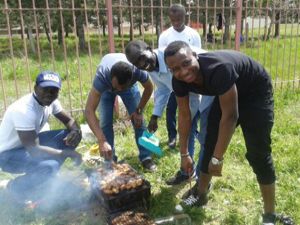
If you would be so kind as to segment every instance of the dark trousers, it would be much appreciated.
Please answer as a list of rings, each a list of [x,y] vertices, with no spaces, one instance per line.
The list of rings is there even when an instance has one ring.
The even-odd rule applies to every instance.
[[[271,154],[271,132],[273,125],[274,118],[273,107],[273,100],[272,95],[263,99],[258,99],[257,102],[252,102],[248,104],[239,105],[239,112],[238,125],[240,125],[242,130],[246,145],[246,157],[256,175],[257,179],[260,184],[272,184],[275,180],[275,171]],[[213,103],[208,119],[207,133],[205,141],[205,149],[203,155],[203,159],[201,167],[201,171],[208,174],[208,166],[214,151],[218,136],[219,128],[219,124],[221,117],[221,111],[218,98],[216,97]],[[226,162],[226,156],[225,158],[225,164]]]
[[[24,147],[8,150],[0,153],[0,165],[3,171],[15,174],[26,173],[23,175],[19,176],[13,180],[10,186],[15,192],[21,193],[25,193],[33,189],[46,181],[57,173],[65,158],[57,157],[46,157],[40,158],[32,157]],[[47,146],[62,150],[74,150],[76,147],[70,147],[65,145],[63,140],[67,135],[69,131],[65,130],[53,130],[39,133],[39,141],[41,145]]]

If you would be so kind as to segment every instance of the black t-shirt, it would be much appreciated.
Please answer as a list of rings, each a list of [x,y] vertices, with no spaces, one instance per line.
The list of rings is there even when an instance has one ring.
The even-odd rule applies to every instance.
[[[186,96],[189,92],[193,92],[205,95],[214,96],[222,95],[230,89],[235,82],[238,93],[239,105],[261,102],[262,103],[271,98],[272,98],[272,87],[271,80],[269,76],[262,66],[251,58],[239,52],[230,50],[219,50],[221,51],[208,52],[197,56],[203,78],[203,86],[201,87],[195,84],[191,83],[190,84],[180,81],[173,77],[172,82],[173,89],[176,95],[180,97]]]

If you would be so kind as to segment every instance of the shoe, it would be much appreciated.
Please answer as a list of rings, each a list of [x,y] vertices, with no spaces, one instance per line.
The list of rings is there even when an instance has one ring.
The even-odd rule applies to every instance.
[[[168,144],[169,148],[174,149],[176,146],[176,137],[174,138],[169,138]]]
[[[267,213],[262,215],[263,221],[263,223],[261,224],[266,225],[275,225],[276,221],[276,214],[272,213]]]
[[[189,178],[193,179],[195,176],[195,171],[191,177],[188,176],[181,173],[183,172],[179,171],[178,171],[175,176],[166,181],[166,184],[169,185],[176,185],[180,184],[189,180]]]
[[[199,195],[197,194],[192,194],[189,196],[184,200],[183,200],[182,204],[185,206],[190,207],[200,207],[206,205],[208,201],[207,193],[204,193]]]
[[[183,201],[184,200],[186,199],[191,195],[197,195],[198,193],[198,180],[195,185],[190,189],[185,192],[182,196]],[[212,183],[210,182],[208,186],[206,194],[207,193],[209,193],[212,188]]]
[[[157,169],[157,168],[152,159],[147,159],[143,161],[142,160],[142,164],[143,168],[151,172],[155,172]]]

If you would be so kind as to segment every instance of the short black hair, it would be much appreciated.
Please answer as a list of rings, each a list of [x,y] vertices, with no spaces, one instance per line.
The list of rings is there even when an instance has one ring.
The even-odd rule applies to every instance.
[[[172,4],[169,9],[169,14],[172,13],[181,13],[185,16],[186,15],[186,11],[184,6],[180,4]]]
[[[138,62],[139,58],[145,50],[150,49],[149,45],[146,43],[140,40],[134,40],[130,42],[126,45],[125,52],[127,58],[130,62],[134,64]]]
[[[188,44],[186,42],[182,41],[173,41],[175,42],[171,42],[166,48],[164,52],[164,59],[166,60],[167,57],[174,56],[179,50],[183,48],[192,51],[192,50]]]
[[[128,83],[132,78],[132,76],[133,66],[128,63],[121,61],[114,64],[111,69],[111,78],[116,77],[117,80],[120,85],[123,85]]]

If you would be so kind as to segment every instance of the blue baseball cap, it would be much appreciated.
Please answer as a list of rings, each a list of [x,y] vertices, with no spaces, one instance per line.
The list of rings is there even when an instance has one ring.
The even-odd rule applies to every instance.
[[[60,89],[61,87],[61,79],[58,73],[57,73],[50,71],[43,71],[37,76],[36,81],[36,85],[42,87],[55,87]]]

